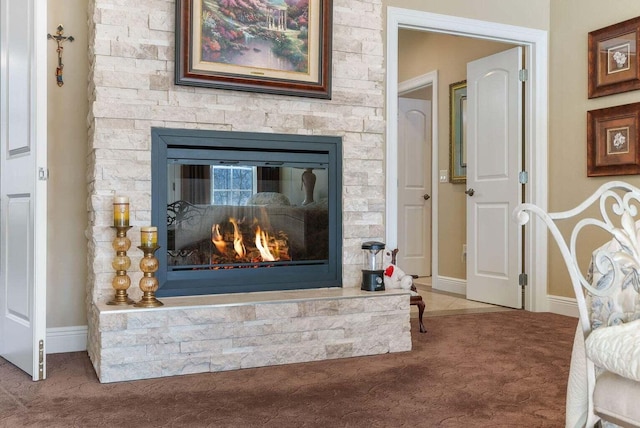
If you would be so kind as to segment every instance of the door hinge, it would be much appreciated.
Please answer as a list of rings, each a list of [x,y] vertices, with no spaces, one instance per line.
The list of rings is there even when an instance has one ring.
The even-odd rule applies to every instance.
[[[521,171],[519,174],[519,183],[522,184],[527,184],[528,182],[528,172],[524,171]]]
[[[526,69],[523,69],[519,70],[519,79],[521,82],[525,82],[528,81],[528,70]]]
[[[38,170],[38,179],[41,181],[47,181],[49,176],[49,170],[45,168],[40,167]]]
[[[40,339],[39,344],[39,361],[38,376],[39,380],[43,380],[44,378],[44,341]]]
[[[519,281],[519,285],[523,287],[528,285],[528,275],[525,273],[520,273],[518,283]]]

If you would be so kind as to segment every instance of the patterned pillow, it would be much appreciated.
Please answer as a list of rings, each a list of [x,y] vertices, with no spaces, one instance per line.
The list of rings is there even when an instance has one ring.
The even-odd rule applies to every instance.
[[[637,250],[639,240],[635,230],[615,229],[614,234],[615,238],[606,244],[594,251],[587,276],[587,281],[600,291],[613,286],[612,292],[606,296],[596,296],[586,292],[587,305],[590,311],[591,326],[593,330],[601,326],[607,326],[618,325],[640,319],[640,277],[637,257],[640,255]],[[618,269],[616,274],[611,263],[616,263]],[[635,229],[639,230],[640,222],[635,224]],[[593,266],[601,266],[603,273]]]

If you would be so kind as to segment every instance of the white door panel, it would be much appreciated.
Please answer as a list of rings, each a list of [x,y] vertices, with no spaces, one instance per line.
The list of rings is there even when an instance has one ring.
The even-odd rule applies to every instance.
[[[0,355],[32,376],[35,381],[46,377],[45,365],[46,305],[46,181],[37,179],[39,168],[46,170],[46,26],[47,0],[0,0],[0,240]]]
[[[7,223],[6,235],[7,249],[11,249],[6,253],[7,263],[6,267],[7,289],[7,313],[21,319],[26,322],[30,322],[31,318],[30,307],[30,296],[29,289],[21,285],[30,280],[30,261],[32,257],[29,240],[32,233],[29,220],[31,211],[31,198],[27,195],[7,195],[8,204],[6,213]]]
[[[518,47],[469,63],[467,67],[467,132],[468,152],[467,175],[467,188],[473,190],[467,199],[467,298],[494,304],[516,308],[522,308],[521,290],[518,281],[520,269],[521,240],[520,229],[510,218],[510,214],[521,198],[521,187],[518,178],[522,162],[522,84],[519,80],[519,71],[522,67],[522,49]]]
[[[477,82],[476,92],[478,100],[489,99],[493,101],[488,105],[482,105],[482,109],[476,110],[477,144],[478,149],[476,152],[477,156],[476,169],[474,177],[477,181],[497,179],[503,179],[508,178],[509,131],[508,95],[508,70],[493,70]],[[484,150],[479,148],[489,148],[492,150]]]
[[[400,97],[398,101],[399,112],[398,127],[398,157],[399,161],[398,206],[398,248],[397,263],[405,272],[422,276],[431,276],[431,205],[430,196],[425,200],[425,195],[431,194],[431,101]]]
[[[476,204],[476,211],[477,225],[481,225],[481,227],[477,227],[478,231],[476,235],[476,265],[474,271],[487,277],[492,276],[499,279],[508,279],[508,257],[505,257],[508,251],[508,230],[505,230],[505,221],[508,221],[508,205],[504,204],[491,204]],[[482,248],[492,247],[492,251],[482,251]],[[497,253],[500,257],[495,257]]]
[[[425,251],[425,243],[423,239],[411,239],[412,236],[417,238],[423,236],[425,232],[424,227],[425,221],[424,208],[422,205],[407,207],[405,208],[404,213],[405,217],[404,222],[405,227],[402,233],[409,238],[404,246],[404,252],[405,258],[410,258],[419,257],[423,255]]]

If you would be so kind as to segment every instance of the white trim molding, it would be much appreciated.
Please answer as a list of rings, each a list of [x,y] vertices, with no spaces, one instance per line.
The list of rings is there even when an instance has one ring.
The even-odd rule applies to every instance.
[[[432,288],[440,291],[444,291],[461,295],[466,296],[466,280],[462,279],[440,276],[437,280],[437,287],[432,285]]]
[[[46,350],[47,354],[51,354],[67,352],[72,352],[87,351],[87,339],[88,329],[86,325],[84,326],[78,326],[54,328],[47,328],[47,332],[46,336],[47,344]]]
[[[397,90],[398,97],[414,90],[432,86],[431,105],[431,166],[431,188],[429,192],[431,196],[431,272],[433,287],[437,289],[438,275],[438,228],[432,226],[438,224],[438,181],[439,173],[438,168],[439,164],[438,145],[439,136],[438,125],[438,107],[439,103],[438,92],[438,71],[434,70],[427,73],[399,83]],[[398,120],[393,121],[387,120],[387,132],[397,137],[392,140],[387,139],[387,201],[386,224],[388,248],[397,248],[398,238],[397,234],[398,212],[397,186],[398,180],[398,146],[397,142],[398,128]],[[395,183],[394,191],[388,192],[391,186],[390,177],[394,177]],[[396,110],[398,100],[396,96]]]
[[[386,111],[387,117],[386,154],[386,240],[391,248],[397,243],[397,184],[397,165],[398,69],[398,31],[402,29],[441,33],[517,44],[525,47],[530,78],[526,81],[528,95],[525,104],[526,121],[525,126],[525,148],[526,168],[529,173],[530,184],[526,189],[525,201],[540,206],[543,210],[547,210],[548,180],[548,40],[548,31],[510,25],[393,7],[387,7],[387,23],[386,64],[387,70]],[[547,231],[543,221],[537,219],[525,230],[526,256],[522,263],[528,270],[530,286],[526,288],[525,310],[540,312],[548,311],[549,302],[547,298]],[[433,261],[432,275],[439,280],[436,261]],[[437,175],[439,167],[435,166],[432,171]],[[434,241],[438,235],[434,227]],[[436,178],[434,190],[438,182]]]
[[[562,315],[578,318],[578,311],[577,302],[575,298],[571,298],[560,296],[548,295],[549,307],[549,312],[557,314]]]

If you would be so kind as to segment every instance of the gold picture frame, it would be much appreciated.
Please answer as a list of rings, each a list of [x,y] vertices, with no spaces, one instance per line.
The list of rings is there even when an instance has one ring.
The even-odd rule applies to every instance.
[[[449,150],[450,168],[449,181],[452,183],[466,183],[466,151],[467,147],[466,140],[466,131],[467,81],[462,81],[450,84],[449,88],[450,124],[450,145]]]
[[[198,86],[243,91],[331,99],[332,0],[309,0],[304,7],[293,7],[284,2],[280,5],[275,3],[267,8],[259,7],[256,2],[236,2],[232,4],[219,0],[176,0],[176,59],[175,81],[176,85]]]

